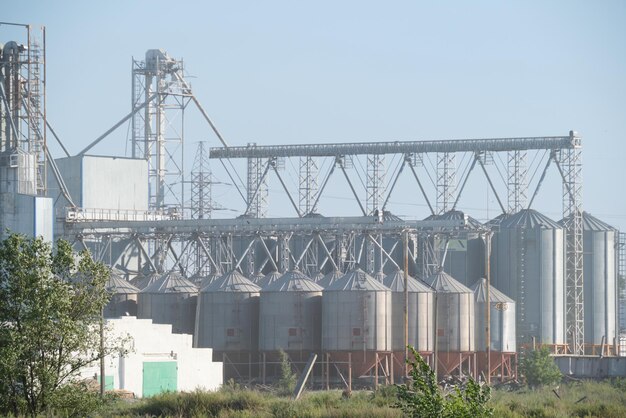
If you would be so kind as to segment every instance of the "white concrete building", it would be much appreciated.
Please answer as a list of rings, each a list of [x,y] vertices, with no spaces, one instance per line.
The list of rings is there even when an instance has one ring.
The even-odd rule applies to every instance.
[[[223,383],[222,362],[212,362],[212,348],[192,348],[192,335],[184,334],[172,334],[171,325],[153,324],[151,320],[127,316],[106,321],[108,325],[107,339],[131,337],[128,347],[131,351],[123,356],[108,356],[105,362],[105,382],[107,390],[116,389],[131,391],[138,397],[150,396],[167,391],[191,391],[195,389],[210,390],[217,390]],[[81,376],[85,378],[98,376],[100,372],[98,363],[82,371]]]

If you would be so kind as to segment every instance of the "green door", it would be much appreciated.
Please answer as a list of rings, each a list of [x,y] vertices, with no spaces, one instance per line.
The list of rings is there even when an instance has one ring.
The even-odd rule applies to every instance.
[[[174,360],[167,362],[143,362],[143,389],[142,396],[147,397],[168,391],[177,391],[177,364]]]

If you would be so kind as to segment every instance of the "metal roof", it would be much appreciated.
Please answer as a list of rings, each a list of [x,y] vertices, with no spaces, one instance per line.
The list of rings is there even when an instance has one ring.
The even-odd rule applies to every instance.
[[[438,292],[449,293],[472,293],[471,289],[465,286],[456,280],[444,271],[440,269],[440,271],[436,273],[425,279],[425,282],[428,284]]]
[[[340,271],[338,270],[333,270],[333,271],[325,275],[320,279],[315,282],[324,288],[328,287],[345,275]]]
[[[221,274],[220,274],[216,272],[211,272],[208,276],[204,277],[200,283],[198,284],[199,289],[203,289],[207,286],[215,281],[221,277]]]
[[[562,227],[556,222],[545,215],[533,209],[524,209],[515,214],[509,216],[502,220],[500,224],[500,228],[531,228],[554,229],[562,229]]]
[[[112,271],[105,285],[107,292],[115,294],[137,294],[140,290],[129,282],[113,272]]]
[[[193,283],[186,279],[178,272],[173,271],[163,275],[159,280],[155,281],[140,292],[142,293],[198,293],[198,288]]]
[[[252,282],[236,270],[230,272],[225,274],[202,289],[202,292],[240,292],[253,293],[258,292],[262,289]]]
[[[501,214],[490,220],[485,223],[485,226],[492,228],[495,227],[499,227],[499,226],[503,220],[507,218],[510,215],[505,213],[501,213]]]
[[[258,280],[256,284],[262,288],[267,286],[278,280],[283,274],[277,271],[271,271],[270,273],[266,274],[263,278]]]
[[[484,226],[481,222],[459,210],[450,210],[446,212],[438,215],[431,215],[424,219],[427,220],[462,220],[467,219],[467,227],[471,229],[478,229]]]
[[[395,292],[404,292],[404,283],[405,279],[403,270],[397,270],[387,275],[384,279],[383,284]],[[433,292],[432,289],[422,282],[408,275],[407,288],[408,292],[422,293],[427,292]]]
[[[286,273],[281,277],[265,287],[260,291],[265,292],[283,292],[287,291],[316,292],[320,292],[324,289],[314,282],[307,276],[298,270],[293,270]]]
[[[324,275],[320,270],[316,275],[311,278],[316,283],[323,279]]]
[[[249,280],[258,285],[258,283],[264,279],[265,275],[261,272],[257,272],[257,273],[251,275]]]
[[[582,222],[583,230],[588,231],[616,231],[617,229],[587,212],[583,211]],[[564,218],[559,221],[560,226],[564,226],[566,218]]]
[[[325,291],[344,291],[348,290],[367,291],[391,291],[386,286],[376,280],[368,274],[359,268],[357,268],[347,272],[344,276],[340,278],[326,288]]]
[[[485,278],[481,278],[470,288],[474,293],[476,303],[477,302],[486,302],[486,292],[487,282]],[[489,295],[490,303],[498,302],[515,303],[514,300],[509,297],[502,292],[495,288],[492,283],[489,290]]]
[[[130,282],[140,290],[147,287],[160,279],[162,275],[157,273],[152,273],[148,275],[139,274]]]

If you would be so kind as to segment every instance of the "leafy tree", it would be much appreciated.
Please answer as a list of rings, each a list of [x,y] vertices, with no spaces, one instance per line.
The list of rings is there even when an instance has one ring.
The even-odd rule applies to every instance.
[[[79,370],[100,360],[98,327],[102,310],[110,298],[104,286],[109,273],[103,264],[95,262],[86,250],[76,255],[67,241],[57,241],[55,250],[40,238],[27,238],[22,235],[12,234],[0,244],[0,414],[29,415],[34,416],[55,407],[55,401],[61,398],[58,393],[69,390],[65,386],[76,381]],[[109,346],[104,354],[114,350],[119,351],[120,347]]]
[[[286,395],[293,393],[295,386],[297,382],[297,378],[296,374],[292,370],[290,361],[288,356],[282,349],[279,350],[280,364],[280,378],[278,382],[278,386],[281,394]]]
[[[482,386],[470,378],[465,388],[455,387],[450,394],[444,395],[437,383],[435,373],[413,347],[408,346],[413,358],[408,358],[407,363],[410,369],[410,379],[406,384],[396,385],[398,392],[398,400],[394,406],[401,409],[406,416],[418,418],[459,418],[492,417],[493,409],[487,406],[490,396],[490,387]]]
[[[548,385],[555,384],[561,381],[562,377],[562,373],[551,357],[549,349],[546,346],[539,349],[526,351],[523,356],[520,363],[520,372],[525,377],[527,384],[531,387],[538,387],[544,385]]]

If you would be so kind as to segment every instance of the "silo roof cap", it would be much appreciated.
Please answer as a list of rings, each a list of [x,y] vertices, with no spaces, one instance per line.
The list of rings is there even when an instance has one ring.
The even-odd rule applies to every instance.
[[[530,228],[553,229],[562,229],[562,227],[556,222],[545,215],[533,209],[524,209],[515,214],[509,216],[502,220],[500,224],[500,228]]]
[[[583,230],[588,231],[616,231],[617,229],[587,212],[583,210],[582,220]],[[564,218],[559,221],[560,226],[565,226],[565,220],[569,218]]]
[[[467,217],[467,227],[474,229],[482,228],[484,226],[481,222],[459,210],[450,210],[441,214],[428,216],[425,220],[463,220]]]
[[[388,275],[384,279],[383,284],[395,292],[404,292],[404,271],[398,269]],[[434,291],[432,289],[422,282],[408,275],[407,288],[408,292],[419,293],[431,293]]]
[[[481,302],[485,303],[487,299],[486,293],[487,281],[485,278],[481,278],[470,288],[474,293],[476,303],[477,302]],[[490,303],[496,303],[500,302],[511,303],[515,301],[491,285],[489,291],[489,295]]]
[[[163,275],[159,280],[155,281],[142,290],[141,293],[198,293],[198,288],[193,283],[186,279],[178,272],[173,271]]]
[[[118,294],[137,294],[140,290],[129,282],[118,275],[112,271],[105,285],[106,289],[109,293]]]
[[[227,273],[202,289],[202,293],[209,292],[234,292],[255,293],[259,292],[261,288],[249,280],[236,270]]]
[[[261,290],[263,292],[281,292],[290,291],[313,292],[320,292],[324,289],[314,282],[307,276],[298,270],[293,270],[286,273],[281,277]]]
[[[441,270],[436,273],[425,279],[425,282],[438,292],[447,293],[473,293],[470,289],[462,284],[456,280],[451,276],[444,271]]]
[[[321,287],[326,288],[330,286],[338,280],[342,278],[344,275],[341,271],[337,270],[333,270],[333,271],[323,276],[321,279],[317,280],[317,285],[318,283]]]
[[[257,281],[256,284],[262,288],[263,288],[273,283],[282,277],[283,274],[277,271],[271,271],[262,278]]]
[[[390,289],[359,268],[357,268],[347,272],[344,276],[340,278],[326,288],[325,291],[344,291],[348,290],[369,291],[390,291]]]

